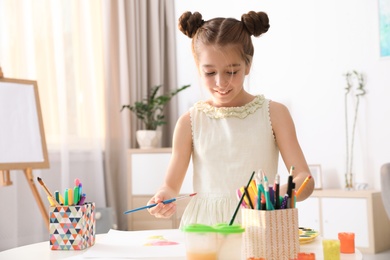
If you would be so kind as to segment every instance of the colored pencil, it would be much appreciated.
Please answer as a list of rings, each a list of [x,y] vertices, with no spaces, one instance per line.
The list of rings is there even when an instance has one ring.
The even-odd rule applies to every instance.
[[[308,175],[302,184],[296,192],[296,196],[298,197],[299,195],[304,189],[311,178],[313,176],[309,175]]]

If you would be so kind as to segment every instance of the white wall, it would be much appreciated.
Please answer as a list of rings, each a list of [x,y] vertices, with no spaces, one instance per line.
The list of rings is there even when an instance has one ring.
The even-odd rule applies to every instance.
[[[251,10],[268,12],[271,28],[263,37],[253,39],[255,47],[255,55],[251,75],[248,80],[247,88],[252,94],[263,93],[268,98],[284,103],[288,106],[295,121],[299,139],[309,164],[322,164],[323,188],[343,188],[343,177],[345,170],[345,147],[344,92],[345,82],[344,73],[351,70],[363,72],[367,76],[366,93],[361,103],[356,134],[354,165],[355,182],[368,183],[370,188],[380,189],[380,168],[383,163],[390,161],[390,121],[386,121],[390,114],[390,59],[379,58],[379,30],[378,1],[368,0],[334,0],[322,1],[300,0],[289,1],[239,0],[183,0],[175,1],[177,19],[185,11],[199,11],[205,20],[218,16],[229,16],[240,19],[241,15]],[[206,93],[200,86],[190,47],[190,39],[177,30],[177,54],[179,74],[178,85],[191,84],[191,88],[179,96],[180,112],[184,113],[196,100],[205,98]],[[280,171],[287,171],[283,166]]]

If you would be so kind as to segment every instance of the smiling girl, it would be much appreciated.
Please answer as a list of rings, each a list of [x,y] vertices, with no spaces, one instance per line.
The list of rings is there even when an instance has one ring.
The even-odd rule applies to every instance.
[[[172,155],[167,171],[164,183],[147,204],[160,203],[147,211],[159,218],[168,218],[176,211],[176,203],[164,204],[158,202],[176,197],[179,193],[191,158],[193,163],[193,190],[198,193],[189,203],[182,217],[181,226],[191,223],[200,223],[210,225],[229,222],[237,206],[236,190],[247,183],[252,172],[261,169],[267,174],[269,183],[273,183],[278,167],[279,153],[282,157],[287,169],[294,165],[293,179],[298,189],[310,172],[297,138],[293,121],[288,110],[283,104],[267,99],[262,94],[252,95],[244,89],[244,79],[250,72],[254,51],[251,36],[259,36],[267,32],[270,26],[267,13],[250,11],[242,16],[240,21],[233,18],[216,18],[204,21],[200,13],[184,12],[179,19],[179,30],[192,39],[192,51],[199,73],[202,85],[210,94],[210,99],[198,102],[178,119],[173,136]],[[310,196],[314,188],[313,177],[296,200],[303,200]],[[285,193],[287,185],[282,185],[281,194]],[[240,223],[240,213],[236,219]]]

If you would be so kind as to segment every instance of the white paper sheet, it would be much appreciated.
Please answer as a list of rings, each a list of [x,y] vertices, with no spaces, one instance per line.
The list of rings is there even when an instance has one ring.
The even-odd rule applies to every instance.
[[[120,258],[131,259],[185,259],[185,253],[184,235],[180,230],[174,229],[155,230],[133,231],[119,231],[111,229],[103,239],[98,242],[82,255],[84,259],[89,258],[93,258],[116,259]]]

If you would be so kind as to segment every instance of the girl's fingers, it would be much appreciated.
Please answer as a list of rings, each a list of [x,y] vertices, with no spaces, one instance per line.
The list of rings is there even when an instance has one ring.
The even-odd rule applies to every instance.
[[[176,210],[176,206],[174,203],[170,203],[165,205],[161,204],[157,206],[163,206],[153,215],[158,218],[168,218],[172,216],[175,212]]]

